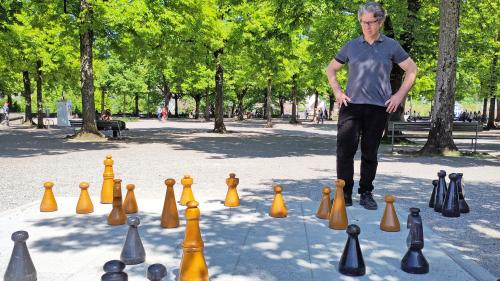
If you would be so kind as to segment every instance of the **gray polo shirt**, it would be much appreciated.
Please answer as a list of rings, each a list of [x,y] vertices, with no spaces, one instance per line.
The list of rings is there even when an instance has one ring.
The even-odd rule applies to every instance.
[[[351,98],[351,103],[358,104],[370,104],[374,105],[385,106],[385,102],[391,97],[392,91],[390,83],[390,74],[394,63],[398,64],[410,57],[397,41],[381,34],[379,38],[371,45],[361,36],[348,42],[340,51],[336,56],[335,60],[342,64],[347,64],[348,68],[348,82],[345,94]]]

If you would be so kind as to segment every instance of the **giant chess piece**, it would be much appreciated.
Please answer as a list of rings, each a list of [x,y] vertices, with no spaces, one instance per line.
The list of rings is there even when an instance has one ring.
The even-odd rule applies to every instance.
[[[273,200],[272,205],[270,208],[269,213],[270,216],[276,218],[283,218],[287,217],[287,215],[288,211],[283,198],[282,193],[283,188],[279,185],[275,185],[274,188],[275,195]]]
[[[187,223],[186,224],[185,237],[182,243],[183,253],[181,261],[179,276],[179,281],[208,281],[208,271],[203,252],[204,247],[199,226],[200,212],[198,208],[198,202],[194,201],[189,201],[187,204],[187,208],[185,215]]]
[[[424,245],[423,227],[422,220],[419,214],[420,210],[417,208],[411,208],[411,224],[409,232],[410,243],[409,244],[409,248],[407,252],[401,261],[401,269],[407,273],[418,274],[424,274],[429,272],[429,265],[424,256],[422,252]]]
[[[112,210],[109,215],[107,220],[109,225],[121,225],[125,224],[127,217],[127,216],[122,206],[122,200],[121,183],[121,179],[115,179],[114,181],[113,194],[113,206]]]
[[[228,207],[236,207],[240,205],[239,197],[237,191],[236,187],[239,183],[239,179],[235,178],[235,174],[233,173],[232,172],[226,180],[226,184],[228,185],[228,190],[226,196],[224,205]]]
[[[126,214],[130,214],[137,213],[138,211],[138,206],[136,201],[135,192],[134,194],[135,185],[133,184],[129,184],[126,186],[127,190],[126,196],[123,203],[123,207],[125,211]]]
[[[391,232],[396,232],[400,231],[400,225],[395,208],[393,204],[395,200],[395,197],[391,195],[386,195],[385,198],[386,205],[383,216],[380,223],[380,229],[384,231]]]
[[[113,195],[114,179],[113,164],[114,162],[111,155],[107,155],[105,161],[104,159],[105,170],[104,168],[103,178],[103,182],[101,192],[101,203],[104,204],[111,204],[113,201]]]
[[[434,201],[434,210],[437,212],[441,212],[443,207],[444,201],[446,194],[447,190],[446,181],[445,179],[446,173],[444,170],[440,170],[437,174],[439,178]]]
[[[52,189],[54,185],[52,182],[45,182],[44,185],[45,190],[44,193],[40,206],[40,211],[43,212],[52,212],[57,211],[57,203]]]
[[[429,206],[430,208],[434,208],[436,193],[437,186],[438,184],[438,180],[434,180],[432,181],[433,189],[429,202]]]
[[[94,207],[91,200],[90,196],[88,192],[89,184],[86,182],[81,182],[79,186],[81,190],[78,202],[76,208],[76,213],[79,214],[88,214],[93,212],[94,211]]]
[[[175,196],[173,187],[175,183],[175,180],[170,178],[170,179],[165,180],[165,184],[167,185],[167,189],[162,213],[161,218],[161,226],[164,228],[175,228],[179,226],[179,217],[175,199]]]
[[[147,276],[148,280],[153,281],[162,281],[165,276],[167,276],[167,270],[165,266],[161,264],[152,264],[154,265],[150,265],[147,270]]]
[[[183,186],[183,188],[180,200],[180,204],[184,206],[187,205],[187,202],[196,200],[195,199],[192,190],[191,185],[193,184],[193,180],[189,175],[185,175],[183,179],[181,179],[181,183]]]
[[[457,183],[459,195],[459,204],[460,212],[463,213],[469,213],[470,211],[469,207],[466,201],[465,202],[464,191],[464,185],[462,181],[463,173],[457,173],[458,178],[457,179]]]
[[[145,260],[145,252],[138,230],[138,226],[140,223],[139,217],[130,217],[127,219],[127,223],[129,226],[129,228],[121,254],[120,259],[123,262],[127,265],[133,265],[143,263]]]
[[[332,206],[330,195],[331,189],[328,187],[324,187],[322,190],[323,195],[320,204],[316,213],[316,217],[320,218],[321,219],[327,219],[329,218],[329,214]]]
[[[26,240],[30,237],[26,231],[17,231],[12,234],[11,238],[14,242],[14,246],[9,263],[8,264],[7,269],[4,275],[4,281],[37,281],[37,273],[33,263],[30,256],[26,243]]]
[[[334,202],[329,215],[329,227],[333,229],[339,230],[343,230],[347,228],[348,224],[348,220],[345,203],[344,197],[344,193],[343,189],[345,185],[345,181],[340,179],[335,180],[336,190],[335,195]]]
[[[361,250],[359,243],[358,236],[360,233],[360,229],[356,224],[352,224],[348,226],[346,231],[348,235],[348,238],[343,251],[339,264],[339,273],[350,276],[360,276],[364,275],[366,270]]]
[[[101,276],[101,281],[128,281],[128,275],[124,272],[123,272],[126,266],[125,265],[122,261],[116,260],[113,260],[106,262],[103,267],[104,271],[106,272],[105,274]]]
[[[449,176],[450,181],[445,198],[442,210],[442,215],[446,217],[460,217],[459,198],[457,181],[458,177],[457,174],[453,173],[452,172]]]

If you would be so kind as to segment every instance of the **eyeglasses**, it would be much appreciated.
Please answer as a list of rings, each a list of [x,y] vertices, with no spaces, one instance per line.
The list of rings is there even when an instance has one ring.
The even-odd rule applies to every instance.
[[[379,22],[378,18],[377,20],[369,21],[364,21],[360,20],[360,24],[363,25],[368,26],[372,26]]]

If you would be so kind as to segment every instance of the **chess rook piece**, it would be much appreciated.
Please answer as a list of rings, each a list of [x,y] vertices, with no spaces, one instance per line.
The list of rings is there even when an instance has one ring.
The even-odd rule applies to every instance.
[[[360,233],[360,229],[356,224],[352,224],[348,226],[346,231],[348,235],[348,238],[343,251],[339,264],[339,273],[349,276],[360,276],[365,275],[366,268],[365,267],[364,261],[359,243],[358,236]]]
[[[224,205],[228,207],[236,207],[240,205],[239,198],[236,187],[239,183],[239,178],[235,178],[235,174],[233,173],[232,172],[226,180],[226,184],[228,185],[228,190],[226,196]]]
[[[411,208],[411,224],[408,237],[410,238],[409,247],[407,252],[401,261],[401,269],[407,273],[418,274],[424,274],[429,272],[429,265],[424,256],[422,250],[424,246],[423,225],[422,220],[419,214],[420,210],[417,208]]]
[[[444,202],[445,197],[447,190],[446,182],[445,179],[446,173],[444,170],[440,170],[437,175],[438,175],[439,179],[438,178],[438,183],[435,195],[434,204],[434,210],[437,212],[441,212]]]
[[[111,225],[121,225],[125,224],[127,217],[125,212],[122,206],[122,200],[121,183],[121,179],[115,179],[114,181],[113,194],[113,208],[108,217],[108,224]]]
[[[457,180],[458,178],[457,174],[453,173],[452,172],[449,176],[450,182],[447,191],[442,209],[442,215],[446,217],[460,217],[459,198]]]
[[[42,201],[40,205],[40,211],[43,212],[52,212],[57,211],[57,205],[54,194],[52,190],[52,189],[54,185],[52,182],[45,182],[44,185],[45,190],[44,193]]]
[[[30,256],[26,243],[26,240],[30,237],[26,231],[17,231],[12,234],[11,238],[14,242],[14,246],[12,252],[6,271],[4,275],[4,281],[37,281],[37,273],[33,263]]]
[[[317,211],[316,216],[317,217],[321,219],[328,219],[329,217],[329,213],[331,209],[332,205],[330,195],[331,189],[328,187],[324,187],[322,190],[323,195],[319,206]]]
[[[138,230],[138,226],[140,222],[139,218],[134,216],[127,219],[127,223],[129,226],[128,232],[125,241],[123,248],[121,253],[120,260],[127,265],[133,265],[143,263],[145,260],[145,252]]]
[[[386,195],[385,198],[386,205],[383,216],[380,223],[380,229],[384,231],[391,232],[396,232],[400,231],[400,225],[395,208],[393,204],[395,200],[395,197],[391,195]]]
[[[88,214],[93,212],[94,208],[90,197],[88,191],[89,184],[86,182],[81,182],[79,186],[81,190],[78,202],[76,208],[76,213],[79,214]]]
[[[175,199],[175,196],[173,187],[175,183],[175,179],[168,179],[164,181],[167,186],[167,189],[162,213],[161,218],[161,226],[164,228],[175,228],[179,226],[179,217]]]
[[[125,199],[123,203],[123,207],[125,211],[126,214],[130,214],[137,213],[138,211],[138,206],[136,200],[134,191],[135,187],[135,185],[133,184],[129,184],[125,187],[127,188],[127,193]]]
[[[153,281],[162,281],[165,276],[167,275],[167,271],[166,267],[161,264],[152,264],[154,265],[150,265],[147,270],[147,276],[148,280]]]
[[[333,205],[330,211],[329,218],[329,227],[333,229],[340,230],[347,229],[348,223],[348,219],[346,211],[345,203],[344,198],[344,193],[343,189],[345,185],[345,181],[340,179],[335,180],[336,190]]]
[[[459,204],[460,212],[463,213],[469,213],[470,211],[469,207],[466,201],[465,202],[464,191],[464,185],[462,181],[463,173],[457,173],[458,178],[457,179],[457,183],[459,195]]]
[[[287,213],[288,213],[282,194],[281,195],[283,188],[279,185],[275,185],[274,188],[275,195],[273,200],[272,205],[270,208],[269,213],[270,216],[276,218],[283,218],[287,217]]]
[[[105,170],[104,168],[103,179],[103,183],[101,191],[101,203],[104,204],[111,204],[113,201],[113,195],[114,179],[113,164],[114,162],[111,155],[107,155],[105,161],[104,159]]]
[[[180,204],[184,206],[187,205],[187,202],[196,200],[194,198],[194,197],[191,186],[193,184],[193,180],[189,175],[185,175],[183,179],[181,179],[181,183],[183,186],[183,188],[180,200]]]
[[[179,276],[179,281],[208,281],[208,271],[203,252],[204,246],[201,235],[199,225],[200,212],[198,208],[198,202],[194,201],[189,201],[187,204],[187,208],[185,213],[186,221],[185,237],[182,243],[183,253],[181,261]]]
[[[437,186],[438,184],[438,180],[434,180],[432,181],[433,189],[430,200],[429,201],[429,206],[430,208],[434,208],[436,193]]]
[[[106,272],[105,274],[101,276],[101,281],[128,281],[128,275],[124,272],[123,272],[125,268],[125,264],[121,261],[117,260],[113,260],[106,262],[103,267],[104,271]]]

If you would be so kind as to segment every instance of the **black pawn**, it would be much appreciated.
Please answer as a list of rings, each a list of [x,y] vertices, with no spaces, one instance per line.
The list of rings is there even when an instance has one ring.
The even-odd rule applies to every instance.
[[[37,273],[33,263],[30,256],[26,243],[26,240],[30,237],[26,231],[17,231],[12,234],[11,238],[14,242],[14,245],[10,260],[6,271],[4,275],[4,281],[37,281]]]
[[[438,180],[434,180],[432,181],[433,189],[429,203],[429,206],[430,208],[434,208],[435,196],[438,183]]]
[[[105,274],[101,276],[101,281],[128,281],[128,275],[124,272],[122,271],[125,269],[125,265],[122,261],[116,260],[113,260],[106,262],[103,267],[104,271],[106,272]]]
[[[145,251],[141,240],[139,234],[137,226],[141,223],[138,217],[134,216],[127,219],[127,223],[129,226],[128,232],[126,238],[120,258],[121,261],[128,265],[133,265],[143,263],[145,260]]]
[[[151,281],[162,281],[165,276],[167,275],[167,271],[166,267],[161,264],[154,264],[150,266],[149,266],[147,270],[147,278]]]
[[[454,173],[453,173],[449,175],[449,177],[450,181],[443,206],[442,213],[443,216],[448,217],[460,217],[459,199],[457,181],[458,176]]]
[[[407,273],[418,274],[424,274],[429,272],[429,265],[424,256],[423,255],[422,250],[424,246],[423,225],[422,220],[419,214],[420,210],[417,208],[411,208],[411,224],[409,232],[410,242],[409,248],[407,252],[401,261],[401,269]]]
[[[470,211],[469,207],[466,201],[465,202],[464,191],[464,186],[462,183],[462,181],[463,173],[457,173],[458,179],[457,178],[457,183],[459,195],[459,204],[460,212],[463,213],[469,213]]]
[[[348,226],[346,231],[348,235],[348,239],[345,246],[340,260],[339,267],[339,273],[350,276],[360,276],[365,275],[365,266],[362,254],[359,243],[358,236],[360,233],[360,229],[356,224],[352,224]]]
[[[446,181],[445,179],[446,173],[444,170],[440,170],[437,174],[439,178],[435,196],[434,205],[434,210],[437,212],[441,212],[443,207],[445,197],[447,190]]]

